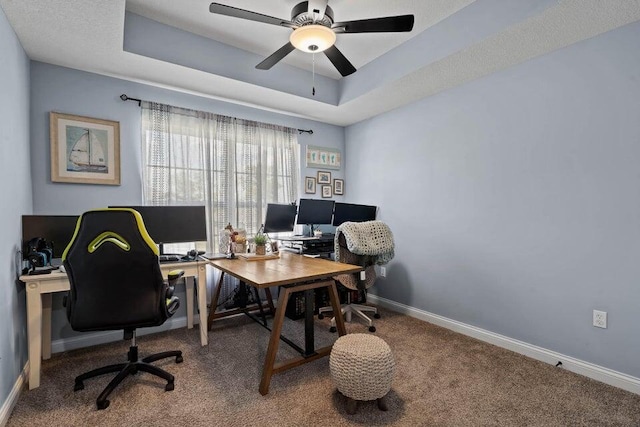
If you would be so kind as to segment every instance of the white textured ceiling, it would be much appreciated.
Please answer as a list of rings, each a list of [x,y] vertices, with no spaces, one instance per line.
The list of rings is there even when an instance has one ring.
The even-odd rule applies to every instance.
[[[130,53],[123,50],[123,32],[125,9],[166,24],[264,56],[269,55],[287,41],[290,29],[208,13],[209,1],[193,0],[0,0],[0,4],[29,57],[34,60],[161,86],[209,97],[227,100],[340,125],[348,125],[400,106],[605,32],[640,19],[640,0],[528,0],[533,10],[536,3],[549,3],[522,19],[508,25],[417,67],[403,71],[401,62],[396,64],[399,71],[392,79],[386,78],[339,105],[333,105],[245,82]],[[383,66],[381,55],[400,51],[424,30],[461,12],[466,5],[495,7],[496,0],[433,0],[328,0],[338,21],[411,13],[417,17],[414,32],[395,34],[340,34],[336,44],[357,68]],[[257,0],[218,1],[219,2],[281,18],[289,18],[291,8],[298,0],[261,1]],[[303,69],[311,69],[307,55],[297,52],[284,62]],[[425,39],[422,49],[437,48],[447,42],[440,31],[437,39]],[[317,64],[318,71],[333,78],[340,78],[328,62]],[[471,32],[474,28],[458,28],[460,33]],[[346,79],[357,83],[357,72]],[[492,16],[488,13],[478,17],[478,22]],[[514,4],[509,1],[503,1],[505,9]],[[449,32],[447,36],[456,39],[460,35]]]

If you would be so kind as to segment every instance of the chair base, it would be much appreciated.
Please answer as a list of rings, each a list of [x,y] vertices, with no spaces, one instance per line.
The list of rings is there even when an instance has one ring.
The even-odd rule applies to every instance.
[[[346,321],[351,323],[352,315],[354,314],[364,320],[369,328],[369,332],[375,332],[376,330],[372,320],[364,312],[369,312],[374,313],[374,318],[380,318],[377,307],[359,304],[345,304],[341,306],[341,311]],[[331,307],[323,307],[319,309],[319,318],[324,317],[323,313],[333,311]],[[335,317],[331,319],[331,331],[334,332],[335,326]]]
[[[103,375],[109,373],[118,372],[97,398],[96,402],[98,410],[105,409],[109,406],[109,401],[107,398],[114,390],[127,376],[137,374],[139,371],[146,372],[159,377],[167,381],[164,391],[172,391],[174,388],[174,376],[162,369],[150,363],[165,358],[175,357],[177,363],[181,363],[183,359],[181,351],[168,351],[148,356],[138,361],[137,346],[131,346],[128,354],[129,362],[110,365],[95,369],[80,375],[75,378],[74,392],[84,389],[84,380]]]

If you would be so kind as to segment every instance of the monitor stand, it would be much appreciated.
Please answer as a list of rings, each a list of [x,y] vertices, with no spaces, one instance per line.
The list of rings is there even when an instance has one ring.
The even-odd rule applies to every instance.
[[[307,227],[308,225],[310,231],[309,232],[309,236],[307,237],[314,237],[314,224],[307,224]]]

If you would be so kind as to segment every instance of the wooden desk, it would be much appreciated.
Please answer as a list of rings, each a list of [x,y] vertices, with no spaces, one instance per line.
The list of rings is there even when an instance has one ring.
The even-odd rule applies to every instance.
[[[52,293],[70,290],[70,285],[66,273],[55,271],[50,274],[38,275],[24,275],[19,278],[26,285],[27,303],[27,315],[29,366],[29,389],[37,388],[40,384],[41,359],[49,359],[51,355],[51,315]],[[185,276],[187,315],[187,328],[193,328],[194,321],[193,312],[193,304],[194,292],[193,279],[197,277],[198,293],[198,303],[201,345],[207,345],[207,316],[206,293],[206,263],[201,261],[191,262],[161,263],[161,270],[164,277],[169,271],[179,269],[185,271]]]
[[[262,374],[259,390],[262,395],[267,394],[272,375],[328,355],[333,345],[314,350],[313,321],[313,290],[324,287],[328,289],[332,307],[336,316],[336,325],[340,337],[346,333],[344,321],[341,315],[339,299],[335,283],[332,277],[339,274],[354,273],[363,270],[360,266],[345,264],[318,258],[310,258],[300,255],[282,252],[279,259],[256,261],[246,261],[242,259],[225,259],[209,261],[211,265],[223,271],[217,285],[221,286],[224,272],[258,289],[281,286]],[[305,316],[305,348],[301,355],[277,364],[275,362],[284,320],[286,306],[291,293],[304,290],[306,303]]]

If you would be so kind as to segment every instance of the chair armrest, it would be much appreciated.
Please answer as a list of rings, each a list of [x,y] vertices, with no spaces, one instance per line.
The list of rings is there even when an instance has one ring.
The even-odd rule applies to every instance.
[[[174,295],[174,288],[175,284],[178,280],[184,276],[184,270],[172,270],[167,274],[168,282],[165,292],[166,310],[167,317],[172,316],[179,307],[179,299]]]
[[[184,276],[184,271],[182,270],[173,270],[168,273],[168,280],[170,285],[174,285],[177,280]]]

